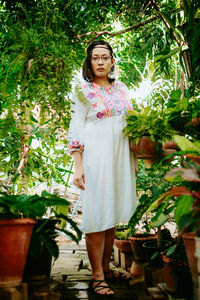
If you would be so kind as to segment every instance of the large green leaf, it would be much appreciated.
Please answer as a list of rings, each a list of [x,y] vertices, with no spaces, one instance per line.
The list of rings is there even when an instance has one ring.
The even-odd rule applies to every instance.
[[[163,214],[160,214],[158,218],[150,224],[152,228],[159,227],[160,227],[165,223],[168,221],[169,217],[169,216],[162,213]]]
[[[188,195],[184,195],[180,197],[179,197],[177,201],[175,202],[177,203],[174,216],[175,216],[176,223],[178,224],[180,219],[183,215],[188,214],[190,211],[191,213],[191,208],[194,202],[194,200],[192,196]]]
[[[189,140],[183,136],[175,135],[173,138],[173,139],[178,146],[182,151],[192,151],[200,153],[200,148],[193,143]]]

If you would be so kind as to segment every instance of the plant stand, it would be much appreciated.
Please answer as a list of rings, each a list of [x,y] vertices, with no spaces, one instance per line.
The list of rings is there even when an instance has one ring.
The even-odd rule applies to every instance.
[[[122,269],[127,270],[130,268],[133,260],[133,256],[132,251],[130,252],[125,252],[118,249],[116,245],[113,246],[114,252],[114,264],[121,267]]]

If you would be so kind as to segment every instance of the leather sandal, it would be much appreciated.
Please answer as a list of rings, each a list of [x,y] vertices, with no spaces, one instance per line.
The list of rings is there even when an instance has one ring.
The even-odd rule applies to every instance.
[[[115,295],[113,294],[106,294],[108,293],[102,294],[97,291],[99,291],[103,289],[107,289],[107,292],[112,291],[109,286],[110,285],[106,285],[106,286],[101,284],[102,282],[103,284],[103,282],[107,284],[105,280],[99,280],[91,279],[90,284],[90,289],[97,295],[107,297],[111,297]],[[96,281],[97,283],[94,287],[93,285]]]

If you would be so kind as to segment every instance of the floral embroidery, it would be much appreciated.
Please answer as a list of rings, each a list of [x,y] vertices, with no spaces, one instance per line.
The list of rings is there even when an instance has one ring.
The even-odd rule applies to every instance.
[[[80,141],[72,141],[71,144],[68,145],[68,150],[79,149],[77,150],[84,151],[84,145],[80,145]]]
[[[116,81],[111,85],[111,88],[105,88],[100,86],[93,82],[88,82],[83,84],[83,89],[92,109],[91,111],[91,115],[95,116],[100,119],[106,117],[119,116],[126,113],[127,111],[132,110],[132,103],[129,97],[128,89],[127,89],[126,85],[120,82]],[[89,112],[88,118],[90,118],[90,114]]]
[[[87,97],[90,99],[93,99],[94,95],[93,93],[89,93]]]
[[[102,113],[104,117],[107,116],[109,116],[109,111],[105,110],[103,110]]]
[[[99,118],[102,119],[103,115],[101,112],[99,112],[95,115]]]

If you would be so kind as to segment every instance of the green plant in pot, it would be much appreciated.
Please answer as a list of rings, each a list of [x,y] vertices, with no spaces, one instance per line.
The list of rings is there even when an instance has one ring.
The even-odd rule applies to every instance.
[[[16,286],[20,284],[22,280],[24,268],[29,246],[31,235],[35,221],[27,215],[21,215],[21,208],[17,206],[17,202],[14,195],[8,198],[6,194],[1,194],[0,197],[0,267],[0,287],[2,288],[6,286]]]
[[[31,238],[28,257],[30,254],[34,257],[40,257],[45,248],[49,254],[54,257],[57,258],[59,254],[59,249],[57,244],[55,238],[58,235],[57,228],[72,238],[77,244],[81,237],[81,232],[74,221],[70,219],[67,215],[57,212],[56,208],[61,207],[67,208],[70,204],[67,200],[56,195],[52,195],[45,191],[43,191],[41,196],[37,195],[28,195],[24,194],[18,195],[11,195],[4,193],[1,194],[0,201],[0,219],[9,218],[11,219],[16,218],[20,219],[23,218],[29,218],[33,219],[36,223]],[[62,228],[59,228],[59,223],[63,219],[70,223],[75,233],[73,233]],[[49,219],[41,220],[46,214],[47,208],[51,208],[53,216]],[[26,274],[27,272],[27,267],[26,268]]]
[[[131,235],[130,239],[132,242],[132,247],[134,254],[135,258],[140,261],[146,261],[147,259],[145,251],[143,247],[144,242],[151,239],[158,240],[158,237],[156,227],[153,227],[154,234],[150,233],[150,229],[152,232],[152,227],[150,226],[152,221],[152,213],[147,211],[149,208],[161,194],[168,190],[172,185],[172,184],[164,179],[164,174],[172,168],[171,164],[156,163],[152,165],[150,169],[145,169],[145,164],[141,161],[139,161],[139,170],[137,174],[137,187],[138,205],[133,215],[129,221],[128,225],[131,229]],[[139,251],[136,247],[135,244],[139,244]]]
[[[123,131],[126,136],[129,136],[130,140],[130,147],[137,157],[142,158],[153,158],[157,155],[159,155],[162,148],[162,143],[171,140],[173,135],[175,134],[175,130],[173,130],[169,124],[164,111],[154,110],[149,106],[145,107],[139,108],[137,110],[129,111],[126,117],[127,124]]]
[[[189,98],[187,97],[182,97],[182,92],[179,90],[174,90],[171,94],[166,104],[166,117],[171,127],[175,130],[180,134],[182,135],[186,134],[196,139],[199,139],[200,137],[199,131],[200,127],[199,125],[200,121],[199,116],[200,118],[200,100],[199,95],[194,96]]]
[[[116,228],[114,243],[114,244],[120,251],[124,253],[125,252],[131,252],[131,246],[129,240],[130,232],[130,228],[127,228],[127,225],[121,225],[121,226]]]
[[[197,259],[194,255],[195,251],[195,237],[198,232],[200,221],[200,197],[199,195],[200,191],[199,187],[200,179],[200,162],[199,158],[200,154],[200,145],[199,141],[192,142],[184,137],[180,136],[175,136],[174,138],[181,150],[180,154],[184,160],[184,164],[182,166],[173,169],[165,175],[165,179],[173,183],[175,185],[179,185],[170,189],[154,202],[150,208],[150,210],[156,208],[157,212],[156,218],[158,220],[161,215],[167,217],[169,215],[169,211],[174,213],[175,221],[179,230],[179,237],[177,240],[177,244],[170,251],[170,255],[173,255],[173,251],[176,251],[179,244],[179,239],[182,235],[183,238],[190,267],[194,284],[194,287],[197,283],[198,278],[197,265]]]

